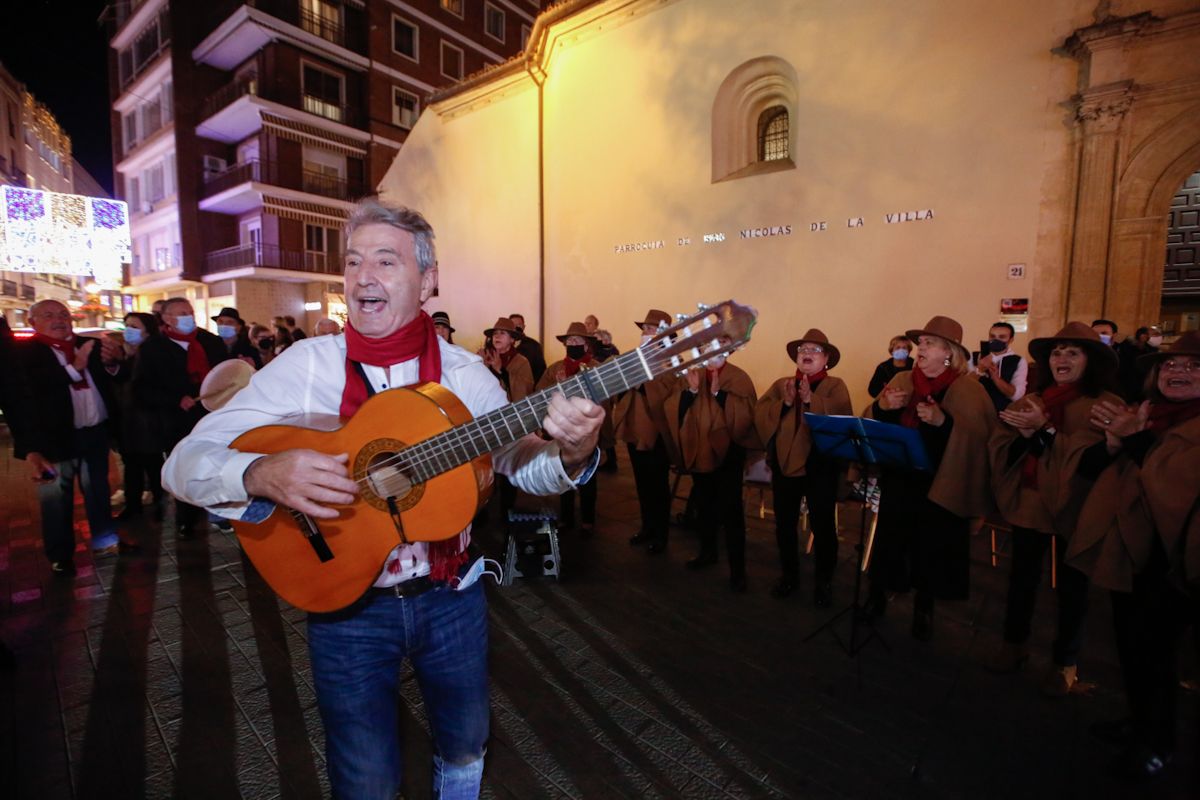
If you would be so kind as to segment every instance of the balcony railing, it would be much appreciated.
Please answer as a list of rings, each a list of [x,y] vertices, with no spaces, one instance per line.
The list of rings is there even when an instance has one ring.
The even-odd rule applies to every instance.
[[[264,267],[322,274],[341,274],[341,264],[335,259],[328,258],[324,253],[318,253],[285,249],[269,244],[245,244],[210,252],[206,256],[205,265],[207,273],[212,274],[248,267]]]
[[[308,9],[301,7],[299,14],[300,27],[304,30],[327,40],[333,43],[345,47],[346,43],[345,31],[339,21],[330,19],[314,13]]]
[[[279,92],[270,90],[263,86],[257,77],[238,79],[220,88],[206,99],[202,107],[201,119],[207,119],[246,95],[251,95],[296,108],[294,96],[290,101]],[[305,111],[337,122],[355,127],[363,127],[363,115],[359,109],[345,104],[336,104],[315,96],[304,94],[298,107]]]
[[[294,177],[284,178],[285,172],[276,161],[251,160],[244,163],[235,165],[222,172],[206,176],[202,196],[208,198],[246,182],[258,182],[346,201],[356,200],[367,192],[362,180],[351,180],[338,176],[327,175],[303,169],[298,182]]]

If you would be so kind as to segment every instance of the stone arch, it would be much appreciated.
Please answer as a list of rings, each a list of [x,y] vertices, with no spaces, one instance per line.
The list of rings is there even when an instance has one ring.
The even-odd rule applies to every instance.
[[[797,74],[791,64],[777,56],[761,56],[745,62],[730,72],[717,91],[712,110],[712,182],[780,169],[795,168],[791,158],[759,163],[757,150],[758,120],[763,111],[774,106],[784,106],[789,116],[788,153],[794,153],[795,132],[797,127]]]
[[[1193,104],[1156,129],[1132,152],[1126,167],[1119,175],[1110,249],[1109,272],[1104,307],[1107,316],[1146,323],[1156,320],[1161,307],[1163,272],[1162,258],[1166,244],[1167,216],[1171,200],[1188,176],[1200,169],[1200,129],[1194,122],[1200,114],[1199,104]]]

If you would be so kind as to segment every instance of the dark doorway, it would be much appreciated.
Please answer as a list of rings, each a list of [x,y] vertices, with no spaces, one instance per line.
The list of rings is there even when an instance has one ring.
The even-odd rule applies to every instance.
[[[1164,267],[1161,320],[1164,335],[1169,337],[1191,330],[1200,330],[1200,170],[1187,178],[1173,199],[1169,212],[1166,254]]]

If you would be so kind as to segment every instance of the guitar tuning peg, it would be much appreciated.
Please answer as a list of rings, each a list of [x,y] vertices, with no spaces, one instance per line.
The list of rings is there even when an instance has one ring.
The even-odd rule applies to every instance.
[[[703,303],[698,303],[697,305],[698,311],[703,311],[708,310],[709,306]]]
[[[682,321],[688,318],[687,315],[681,313],[677,313],[675,316],[676,320],[681,322]]]

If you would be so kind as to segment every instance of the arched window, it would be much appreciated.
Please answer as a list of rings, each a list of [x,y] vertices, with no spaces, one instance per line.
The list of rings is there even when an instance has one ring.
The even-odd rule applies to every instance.
[[[782,106],[774,106],[763,111],[759,116],[757,138],[758,143],[757,156],[760,162],[780,160],[789,158],[789,116],[786,108]]]

